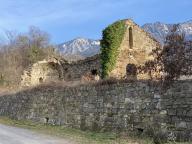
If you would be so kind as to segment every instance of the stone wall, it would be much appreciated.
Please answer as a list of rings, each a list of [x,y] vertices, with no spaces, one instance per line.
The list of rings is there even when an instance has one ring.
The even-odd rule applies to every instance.
[[[154,127],[160,129],[165,129],[184,139],[185,138],[190,138],[192,134],[192,81],[180,81],[172,85],[174,86],[162,95],[158,87],[150,86],[148,82],[135,82],[129,83],[125,82],[121,82],[117,84],[96,84],[92,86],[88,86],[84,85],[76,87],[42,86],[28,90],[22,91],[12,95],[8,95],[0,97],[0,116],[6,116],[17,119],[28,119],[40,122],[47,122],[52,124],[69,126],[85,130],[86,129],[102,131],[114,131],[118,130],[125,131],[147,131],[149,127]]]
[[[34,64],[26,70],[24,72],[22,76],[21,77],[21,87],[25,87],[36,86],[42,83],[58,81],[80,81],[82,77],[88,73],[91,73],[92,70],[96,70],[98,74],[101,72],[100,56],[99,55],[95,55],[95,56],[87,58],[86,59],[75,62],[68,62],[64,60],[53,59],[43,60],[45,61],[40,61]]]
[[[96,70],[98,73],[98,75],[101,71],[100,56],[101,55],[95,55],[95,56],[88,58],[84,60],[81,60],[76,62],[68,63],[64,63],[62,64],[63,70],[63,79],[66,81],[70,81],[79,80],[85,75],[88,73],[91,73],[92,70]]]
[[[62,77],[62,71],[61,66],[59,69],[59,64],[57,63],[48,63],[50,62],[43,60],[45,61],[40,61],[34,64],[26,70],[24,72],[22,76],[21,77],[21,86],[26,87],[30,86],[34,86],[42,83],[45,82],[57,81],[61,79]]]

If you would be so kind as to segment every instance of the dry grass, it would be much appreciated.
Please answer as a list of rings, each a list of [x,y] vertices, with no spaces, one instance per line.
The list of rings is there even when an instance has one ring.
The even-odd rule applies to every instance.
[[[19,90],[17,89],[6,87],[2,87],[1,85],[0,90],[0,96],[11,94],[13,94],[17,92]]]

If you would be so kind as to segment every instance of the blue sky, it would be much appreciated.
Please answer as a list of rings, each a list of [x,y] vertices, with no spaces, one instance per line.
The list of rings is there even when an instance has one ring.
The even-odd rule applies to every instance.
[[[187,21],[192,19],[192,0],[0,0],[0,34],[2,35],[3,31],[8,30],[14,30],[20,32],[26,32],[29,26],[38,26],[43,30],[48,32],[51,36],[52,42],[57,43],[61,43],[73,39],[77,37],[83,37],[88,38],[97,39],[101,38],[101,34],[102,30],[108,25],[115,21],[120,19],[131,18],[137,23],[141,25],[152,22],[159,21],[167,23],[175,23]]]

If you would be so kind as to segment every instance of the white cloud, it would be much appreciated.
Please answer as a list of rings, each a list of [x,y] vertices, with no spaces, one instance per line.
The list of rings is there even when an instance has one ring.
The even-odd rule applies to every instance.
[[[82,1],[76,0],[32,0],[34,1],[28,0],[16,0],[18,1],[12,0],[14,1],[10,0],[3,1],[5,0],[0,0],[0,26],[5,26],[12,27],[21,25],[25,25],[38,24],[49,22],[53,22],[60,19],[62,20],[66,20],[66,22],[75,21],[81,21],[92,18],[97,17],[99,13],[100,18],[104,14],[109,13],[113,13],[113,11],[108,11],[108,9],[114,8],[119,6],[119,5],[123,3],[123,1],[108,0],[80,0]],[[102,15],[99,12],[103,11]]]

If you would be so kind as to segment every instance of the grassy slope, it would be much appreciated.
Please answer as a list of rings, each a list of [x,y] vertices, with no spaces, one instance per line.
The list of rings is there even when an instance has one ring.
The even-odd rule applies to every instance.
[[[149,140],[137,140],[125,138],[117,138],[116,134],[110,133],[98,133],[87,131],[83,131],[71,128],[69,128],[58,126],[54,126],[41,124],[37,123],[33,123],[30,121],[22,121],[12,120],[4,117],[0,117],[0,123],[3,124],[11,126],[15,126],[17,127],[29,129],[34,131],[42,133],[60,137],[73,140],[80,144],[123,144],[127,143],[134,144],[132,143],[139,144],[149,144],[152,142]]]
[[[55,126],[47,125],[36,123],[34,123],[30,121],[22,121],[12,120],[8,118],[2,117],[0,117],[0,123],[3,124],[7,125],[12,126],[23,128],[31,130],[45,134],[56,136],[63,138],[69,139],[73,141],[77,142],[77,144],[153,144],[152,140],[148,139],[129,138],[126,136],[119,138],[116,134],[110,133],[98,133],[87,131],[83,131],[71,128],[68,128],[60,126]],[[177,143],[180,144],[190,144],[188,143]]]

